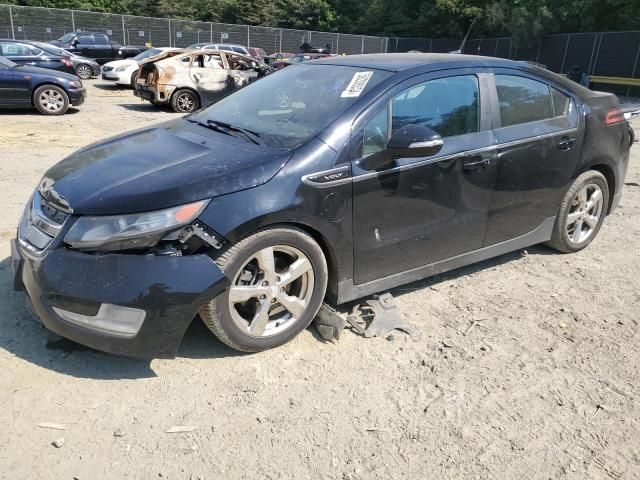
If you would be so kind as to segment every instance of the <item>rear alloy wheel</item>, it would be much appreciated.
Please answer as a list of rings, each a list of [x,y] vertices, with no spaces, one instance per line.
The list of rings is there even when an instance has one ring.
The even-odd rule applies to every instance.
[[[174,111],[178,113],[190,113],[198,109],[200,105],[200,101],[198,95],[194,92],[190,90],[179,90],[172,95],[171,105]]]
[[[85,64],[81,64],[76,67],[76,74],[80,79],[85,80],[89,79],[91,78],[93,73],[91,67]]]
[[[599,231],[606,215],[609,199],[609,190],[606,178],[598,171],[588,171],[579,176],[567,192],[561,204],[560,210],[555,224],[552,239],[548,242],[549,246],[565,253],[576,252],[583,249],[591,243]]]
[[[34,103],[36,107],[42,114],[49,115],[62,115],[67,111],[69,104],[69,99],[65,91],[59,87],[51,85],[44,85],[35,90],[34,97]]]
[[[317,313],[323,300],[327,284],[327,265],[322,251],[315,241],[304,232],[294,228],[268,228],[244,239],[219,258],[217,262],[232,283],[226,292],[217,297],[202,309],[200,313],[205,323],[224,343],[237,350],[253,352],[275,347],[284,344],[309,325]]]

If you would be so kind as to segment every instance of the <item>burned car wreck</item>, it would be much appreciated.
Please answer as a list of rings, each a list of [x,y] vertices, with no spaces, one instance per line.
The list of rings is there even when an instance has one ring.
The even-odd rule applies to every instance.
[[[156,105],[170,105],[175,112],[188,113],[215,102],[229,93],[240,88],[273,71],[271,67],[248,56],[221,50],[185,50],[176,52],[167,52],[142,64],[135,87],[135,95]]]

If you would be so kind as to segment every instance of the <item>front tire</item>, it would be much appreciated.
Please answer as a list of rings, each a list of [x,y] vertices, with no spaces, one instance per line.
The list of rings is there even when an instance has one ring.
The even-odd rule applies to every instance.
[[[76,74],[79,78],[83,80],[87,80],[91,78],[93,74],[93,72],[90,66],[86,64],[81,64],[76,67]]]
[[[52,85],[44,85],[36,89],[33,96],[33,101],[35,106],[42,114],[55,116],[64,114],[67,110],[69,105],[69,99],[67,93],[62,88]]]
[[[198,95],[194,92],[190,90],[186,89],[181,89],[174,93],[171,99],[171,106],[174,111],[178,113],[190,113],[196,110],[200,107],[200,100]]]
[[[230,287],[202,308],[200,315],[207,327],[224,343],[234,349],[247,352],[256,352],[280,346],[292,339],[308,326],[315,317],[322,303],[326,291],[328,274],[326,260],[320,247],[305,231],[292,227],[271,227],[259,231],[242,240],[218,258],[216,262],[231,281]]]
[[[546,245],[564,253],[570,253],[579,251],[585,248],[594,240],[600,229],[606,215],[609,203],[609,187],[604,175],[597,171],[591,170],[580,175],[571,186],[563,198],[555,223],[552,238]]]

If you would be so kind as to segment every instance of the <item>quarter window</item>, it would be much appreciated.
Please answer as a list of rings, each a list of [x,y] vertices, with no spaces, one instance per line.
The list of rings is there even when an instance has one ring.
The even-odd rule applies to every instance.
[[[471,75],[444,78],[429,81],[413,86],[392,99],[392,132],[406,125],[415,124],[429,127],[438,133],[444,138],[478,132],[479,125],[479,89],[477,77]]]
[[[562,93],[544,83],[524,77],[505,75],[496,75],[495,80],[502,122],[503,127],[517,125],[551,118],[563,115],[568,111],[570,100]]]

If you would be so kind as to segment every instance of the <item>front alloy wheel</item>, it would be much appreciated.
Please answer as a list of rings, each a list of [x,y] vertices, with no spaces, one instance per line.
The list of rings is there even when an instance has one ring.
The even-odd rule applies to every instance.
[[[237,350],[253,352],[275,347],[284,344],[309,325],[317,313],[323,300],[327,284],[327,264],[322,250],[314,240],[303,231],[293,227],[270,227],[257,232],[234,245],[216,261],[232,283],[225,293],[218,296],[201,309],[200,314],[204,322],[224,343]]]
[[[42,114],[49,115],[60,115],[65,113],[69,105],[69,99],[65,91],[59,87],[51,85],[45,85],[38,88],[34,93],[33,99],[36,107]]]

